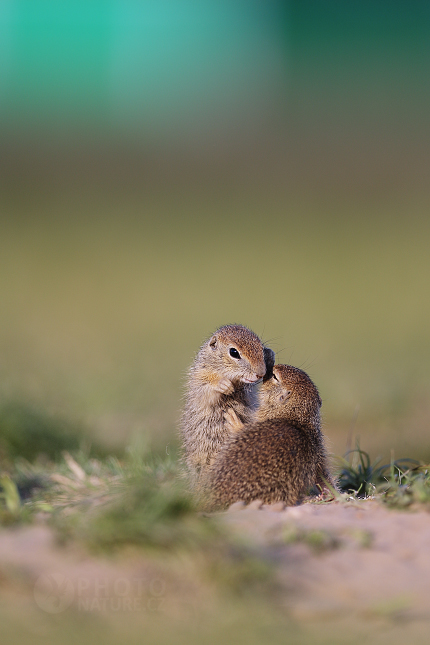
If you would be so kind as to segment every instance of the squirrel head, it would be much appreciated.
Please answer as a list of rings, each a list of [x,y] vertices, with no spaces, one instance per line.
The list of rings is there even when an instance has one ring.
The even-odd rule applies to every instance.
[[[265,348],[256,334],[242,325],[225,325],[214,332],[210,339],[203,346],[205,362],[208,367],[212,367],[217,370],[221,368],[224,375],[233,382],[247,384],[255,383],[263,378],[268,370],[272,369],[274,361],[274,353],[269,348]]]
[[[306,425],[319,430],[320,426],[320,410],[322,403],[318,390],[308,375],[298,368],[288,365],[277,364],[273,368],[273,373],[271,377],[265,380],[260,390],[260,406],[258,415],[261,419],[271,417],[280,417],[300,426]]]

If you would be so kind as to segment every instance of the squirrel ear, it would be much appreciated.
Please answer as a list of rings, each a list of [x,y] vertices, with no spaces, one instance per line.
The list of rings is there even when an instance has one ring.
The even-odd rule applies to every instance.
[[[217,342],[217,338],[215,335],[210,339],[209,344],[212,349],[215,349]]]
[[[273,373],[273,368],[275,364],[275,353],[271,349],[267,347],[263,347],[263,351],[266,368],[266,373],[263,380],[265,381],[271,378]]]

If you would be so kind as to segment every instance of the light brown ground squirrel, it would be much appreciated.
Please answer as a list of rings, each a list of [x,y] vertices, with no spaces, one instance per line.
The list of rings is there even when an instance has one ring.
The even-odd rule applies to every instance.
[[[231,411],[230,424],[236,432],[222,448],[210,468],[205,483],[207,507],[214,509],[224,508],[237,501],[250,502],[257,499],[267,504],[283,501],[288,505],[294,505],[300,502],[314,485],[321,491],[328,490],[326,482],[335,489],[335,483],[330,473],[323,435],[321,431],[320,411],[321,401],[317,388],[306,373],[295,367],[277,364],[273,369],[273,376],[262,385],[260,392],[260,402],[255,421],[240,428],[240,422]]]
[[[226,422],[225,415],[228,410],[233,410],[238,420],[243,423],[250,422],[257,407],[256,385],[274,366],[274,353],[269,348],[265,348],[256,334],[242,325],[232,324],[218,328],[202,346],[189,370],[185,407],[181,423],[181,432],[185,459],[192,487],[196,487],[205,475],[206,471],[221,447],[230,436],[230,423]]]

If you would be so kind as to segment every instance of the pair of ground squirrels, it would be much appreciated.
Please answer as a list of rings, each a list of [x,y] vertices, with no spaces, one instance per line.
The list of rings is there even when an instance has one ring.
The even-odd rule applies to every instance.
[[[207,508],[218,509],[240,500],[246,502],[258,499],[267,504],[283,501],[289,505],[298,504],[313,486],[317,486],[321,491],[335,485],[329,470],[320,419],[321,400],[317,389],[307,374],[294,366],[274,365],[274,353],[250,330],[240,325],[227,325],[217,330],[203,345],[190,369],[186,402],[181,427],[185,457],[193,489]],[[256,386],[263,378],[263,383],[257,396]]]

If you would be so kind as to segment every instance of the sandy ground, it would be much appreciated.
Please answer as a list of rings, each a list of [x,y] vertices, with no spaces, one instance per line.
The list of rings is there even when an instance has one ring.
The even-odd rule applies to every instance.
[[[367,624],[375,637],[364,642],[389,643],[391,638],[416,637],[430,643],[430,513],[424,510],[404,511],[391,510],[372,500],[310,504],[289,508],[234,505],[219,517],[234,532],[270,560],[276,572],[281,610],[293,621],[306,626],[314,635],[332,629],[356,630],[357,635]],[[0,593],[2,602],[27,595],[26,608],[35,624],[42,624],[45,618],[78,610],[85,613],[120,614],[135,612],[164,614],[191,623],[201,603],[209,605],[212,599],[196,579],[194,564],[188,565],[189,575],[184,575],[184,561],[178,566],[164,557],[158,559],[133,551],[120,558],[94,557],[76,547],[59,547],[48,527],[41,525],[0,531]],[[336,638],[333,642],[356,642]]]
[[[266,507],[259,509],[232,507],[225,517],[226,522],[241,533],[250,535],[254,541],[271,546],[275,549],[279,577],[286,591],[285,602],[293,614],[305,618],[342,615],[353,612],[359,616],[383,614],[401,616],[405,619],[430,620],[430,513],[425,511],[401,512],[388,509],[375,501],[368,500],[349,503],[308,504],[279,511]],[[311,547],[305,543],[313,538],[317,546]],[[291,544],[282,544],[292,540]]]

